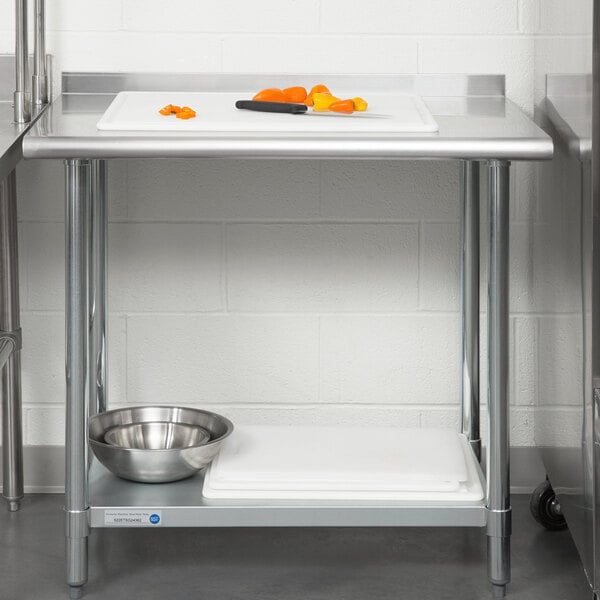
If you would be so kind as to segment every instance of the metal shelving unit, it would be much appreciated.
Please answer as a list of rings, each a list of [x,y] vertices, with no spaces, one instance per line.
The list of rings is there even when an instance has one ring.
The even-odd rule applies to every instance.
[[[183,135],[147,132],[97,132],[96,123],[116,93],[121,90],[248,91],[260,88],[261,75],[211,75],[89,74],[63,74],[63,94],[25,138],[23,147],[26,158],[63,158],[66,166],[66,229],[67,426],[66,457],[67,575],[73,599],[79,597],[87,580],[87,542],[90,528],[116,526],[109,513],[129,510],[134,516],[160,509],[162,527],[240,526],[379,525],[466,526],[487,527],[489,578],[496,596],[503,597],[510,578],[510,525],[508,393],[508,285],[509,177],[511,160],[544,160],[552,157],[553,141],[504,96],[503,76],[318,76],[337,89],[356,87],[367,90],[412,92],[422,95],[441,128],[435,135],[393,134],[205,134]],[[490,427],[485,481],[477,465],[477,475],[488,489],[482,502],[216,501],[201,497],[202,476],[172,484],[146,485],[119,480],[94,461],[89,471],[88,413],[105,409],[106,219],[106,159],[147,157],[180,158],[392,159],[401,160],[420,158],[457,161],[461,174],[462,270],[462,433],[470,441],[470,463],[477,464],[481,447],[479,431],[479,232],[480,170],[485,173],[489,214],[488,317],[488,404]],[[270,83],[283,87],[314,76],[269,76]],[[134,518],[130,525],[138,526],[144,523]]]

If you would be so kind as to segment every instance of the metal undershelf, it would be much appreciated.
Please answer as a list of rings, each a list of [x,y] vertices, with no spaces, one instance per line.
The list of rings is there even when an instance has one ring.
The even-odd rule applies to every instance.
[[[377,502],[339,501],[286,501],[208,500],[202,496],[203,474],[186,480],[165,484],[145,484],[126,481],[115,476],[94,459],[90,472],[90,525],[94,528],[115,527],[105,523],[105,511],[135,511],[160,512],[162,527],[216,527],[359,526],[464,526],[483,527],[486,523],[485,501],[460,503],[388,501]],[[483,476],[478,468],[479,475],[483,482]]]

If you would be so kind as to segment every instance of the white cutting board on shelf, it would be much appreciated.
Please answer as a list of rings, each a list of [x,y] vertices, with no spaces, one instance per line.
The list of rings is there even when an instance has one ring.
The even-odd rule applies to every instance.
[[[257,112],[235,108],[235,101],[251,99],[252,94],[245,92],[131,92],[125,91],[118,94],[97,124],[98,129],[104,131],[163,131],[168,132],[303,133],[432,133],[438,131],[438,126],[422,99],[418,96],[395,93],[373,93],[363,94],[369,105],[368,110],[347,115],[335,113],[314,113],[311,108],[307,113],[298,115]],[[177,119],[174,115],[164,116],[159,114],[159,109],[168,104],[192,107],[197,113],[197,118],[186,120]],[[337,94],[341,98],[351,98],[362,94],[349,92]]]
[[[468,461],[465,440],[453,430],[435,429],[401,429],[389,427],[312,427],[240,426],[228,440],[206,474],[203,491],[206,498],[347,499],[407,499],[436,500],[441,493],[445,499],[478,500],[484,495],[476,471]]]

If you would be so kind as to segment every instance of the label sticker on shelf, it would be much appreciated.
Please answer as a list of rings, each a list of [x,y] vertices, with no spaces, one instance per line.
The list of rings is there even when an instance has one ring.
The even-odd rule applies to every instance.
[[[104,524],[107,525],[129,527],[135,527],[158,526],[162,525],[162,516],[160,510],[105,510],[104,515]]]

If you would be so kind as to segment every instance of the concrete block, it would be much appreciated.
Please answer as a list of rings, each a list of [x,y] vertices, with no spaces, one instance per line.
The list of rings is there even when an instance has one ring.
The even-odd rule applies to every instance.
[[[458,318],[443,316],[325,316],[321,318],[321,348],[320,352],[321,402],[333,403],[421,405],[442,404],[456,405],[459,397],[459,373]]]
[[[24,411],[24,443],[27,445],[61,445],[65,443],[65,411],[63,406],[49,406],[47,407],[27,407]]]
[[[174,11],[172,7],[157,0],[127,0],[123,5],[123,25],[125,30],[153,33],[159,31],[186,32],[212,32],[221,34],[225,32],[258,33],[282,33],[313,32],[318,29],[319,17],[319,0],[263,0],[250,4],[241,3],[234,0],[221,0],[208,6],[204,3],[193,0],[184,0],[177,6],[178,10]]]
[[[340,0],[322,0],[322,28],[323,32],[348,33],[390,34],[401,35],[453,33],[484,35],[489,34],[515,33],[517,29],[517,0],[512,0],[502,3],[492,0],[461,0],[450,3],[440,0],[427,0],[423,2],[413,2],[409,0],[380,0],[376,5],[356,3],[349,5]]]
[[[409,310],[416,308],[417,298],[417,226],[410,224],[389,224],[253,225],[228,225],[227,234],[228,305],[231,310],[260,312],[327,311],[386,311]]]
[[[455,223],[430,223],[424,222],[421,231],[420,248],[419,307],[423,310],[429,310],[456,311],[460,310],[460,257],[461,253],[460,226]]]
[[[125,223],[111,225],[109,229],[109,289],[111,310],[138,312],[214,311],[222,308],[221,287],[221,227],[217,224],[139,224]]]
[[[90,0],[77,0],[57,3],[53,2],[46,11],[47,31],[73,31],[77,32],[88,31],[98,31],[103,32],[120,30],[122,26],[122,0],[104,0],[100,3]]]
[[[458,168],[455,162],[355,161],[328,161],[322,165],[322,216],[326,218],[346,220],[413,220],[418,219],[459,220],[459,209]]]
[[[63,223],[31,223],[22,223],[21,229],[20,250],[25,268],[26,304],[22,304],[23,309],[48,311],[53,310],[64,311],[65,287],[65,235]]]
[[[239,219],[247,220],[310,219],[318,217],[319,207],[319,164],[311,161],[229,161],[204,159],[171,161],[159,160],[148,160],[128,161],[128,180],[127,191],[129,219],[139,221],[173,221]]]
[[[539,403],[543,406],[583,405],[583,395],[582,368],[583,362],[582,348],[583,338],[581,317],[577,315],[566,315],[562,316],[539,316],[539,365],[538,369]]]
[[[318,319],[314,317],[288,316],[162,316],[154,315],[128,317],[128,349],[127,353],[128,401],[135,404],[167,403],[202,406],[209,404],[288,405],[318,402]]]
[[[260,35],[223,35],[223,68],[225,72],[320,73],[417,73],[417,44],[416,40],[393,36],[366,37],[359,35]]]
[[[219,72],[222,68],[220,39],[209,34],[163,33],[148,34],[122,31],[116,32],[69,32],[48,32],[47,43],[48,52],[53,54],[57,65],[61,66],[63,71],[99,71],[103,72],[116,71],[184,72]],[[175,47],[177,52],[172,52]]]

